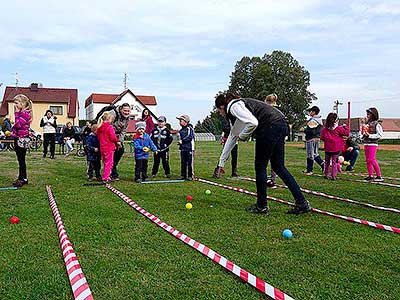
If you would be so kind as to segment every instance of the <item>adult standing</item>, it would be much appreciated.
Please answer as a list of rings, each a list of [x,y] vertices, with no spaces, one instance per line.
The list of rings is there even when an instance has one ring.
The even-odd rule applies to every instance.
[[[45,158],[47,154],[49,143],[50,145],[50,158],[53,159],[55,158],[55,139],[57,123],[56,122],[57,117],[52,114],[54,113],[50,110],[47,110],[40,122],[40,127],[43,127],[43,158]]]
[[[288,133],[288,127],[286,119],[282,112],[276,108],[256,99],[246,98],[240,98],[229,92],[225,95],[219,95],[215,100],[215,106],[220,114],[227,117],[231,124],[231,132],[226,142],[220,161],[226,160],[227,155],[238,141],[247,141],[253,133],[256,139],[255,148],[255,164],[257,195],[257,200],[256,204],[246,209],[250,213],[269,214],[267,203],[267,174],[266,169],[269,161],[271,160],[272,168],[288,187],[295,199],[295,207],[287,212],[290,214],[300,214],[309,212],[311,209],[309,202],[305,199],[297,183],[285,166],[284,159],[284,150],[285,138]]]
[[[124,153],[124,139],[127,129],[129,121],[129,117],[131,113],[131,108],[128,103],[124,103],[120,105],[116,111],[116,116],[112,125],[114,128],[118,141],[117,149],[115,150],[114,155],[113,167],[111,173],[111,180],[115,181],[119,181],[119,174],[117,170],[118,164],[122,157]]]
[[[142,117],[141,121],[146,122],[146,128],[145,133],[146,133],[150,135],[154,129],[154,122],[153,122],[151,114],[149,110],[148,109],[144,109],[142,112]]]

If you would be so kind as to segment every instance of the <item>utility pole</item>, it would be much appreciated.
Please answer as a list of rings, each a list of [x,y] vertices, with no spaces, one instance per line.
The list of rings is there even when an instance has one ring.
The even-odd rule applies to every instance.
[[[124,73],[124,81],[123,79],[124,87],[124,91],[128,90],[127,89],[127,73]]]
[[[19,75],[17,71],[15,74],[15,83],[16,89],[18,87],[19,79]]]
[[[334,104],[333,109],[335,111],[338,116],[339,114],[339,105],[340,105],[344,104],[338,100],[334,101],[335,106]]]

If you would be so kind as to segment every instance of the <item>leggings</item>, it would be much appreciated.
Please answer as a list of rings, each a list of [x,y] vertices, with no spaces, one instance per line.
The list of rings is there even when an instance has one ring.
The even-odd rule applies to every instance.
[[[374,173],[374,169],[377,176],[381,176],[381,173],[379,165],[376,159],[376,155],[378,146],[376,145],[364,145],[364,149],[366,160],[367,167],[369,176],[371,176],[372,177]]]

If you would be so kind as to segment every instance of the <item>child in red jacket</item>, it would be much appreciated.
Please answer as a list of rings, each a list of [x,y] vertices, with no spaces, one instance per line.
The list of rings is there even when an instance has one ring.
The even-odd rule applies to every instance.
[[[121,145],[116,136],[114,128],[111,124],[114,120],[114,116],[111,112],[107,111],[101,115],[98,121],[98,126],[96,134],[100,144],[100,150],[103,163],[103,172],[102,179],[104,183],[112,182],[110,177],[113,165],[114,153],[116,147],[120,147]]]
[[[324,141],[325,155],[325,163],[324,172],[325,178],[329,178],[333,180],[337,180],[337,171],[338,173],[337,161],[340,151],[342,151],[344,143],[343,137],[349,135],[349,129],[345,123],[342,127],[338,125],[339,120],[336,113],[329,113],[327,117],[325,126],[322,130],[320,139]],[[331,170],[329,169],[331,165]],[[330,170],[331,174],[329,175]]]

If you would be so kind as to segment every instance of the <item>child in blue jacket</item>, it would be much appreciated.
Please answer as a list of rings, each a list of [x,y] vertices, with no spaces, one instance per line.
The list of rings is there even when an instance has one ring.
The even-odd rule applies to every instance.
[[[101,160],[100,145],[98,139],[96,135],[97,125],[93,125],[91,128],[91,132],[85,139],[85,144],[84,149],[86,154],[87,160],[87,175],[88,181],[93,181],[93,170],[95,173],[96,177],[98,181],[102,181],[102,177],[100,172],[101,166]]]
[[[146,122],[137,122],[136,125],[136,133],[133,139],[134,146],[135,168],[135,176],[134,181],[138,183],[144,181],[148,178],[147,173],[148,164],[149,156],[149,152],[150,150],[156,153],[159,152],[157,148],[154,144],[149,135],[145,132],[146,126]]]

